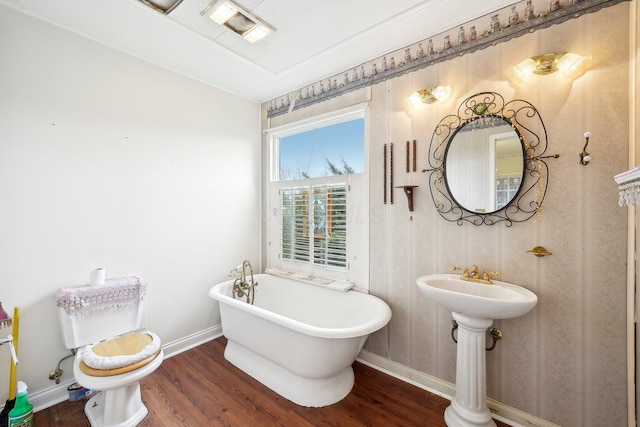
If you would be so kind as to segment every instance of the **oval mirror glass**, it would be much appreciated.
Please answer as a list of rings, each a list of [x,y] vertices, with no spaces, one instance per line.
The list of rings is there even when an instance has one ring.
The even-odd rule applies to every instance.
[[[447,147],[444,160],[445,164],[445,182],[450,193],[459,206],[470,212],[479,213],[492,213],[500,210],[509,204],[516,196],[522,184],[524,169],[524,148],[519,134],[509,121],[499,116],[487,116],[477,118],[466,123],[456,130]]]

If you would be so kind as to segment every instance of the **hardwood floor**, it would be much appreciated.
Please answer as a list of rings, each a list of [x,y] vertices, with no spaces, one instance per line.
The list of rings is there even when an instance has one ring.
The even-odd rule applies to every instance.
[[[321,408],[308,408],[299,406],[285,399],[236,368],[224,359],[223,353],[226,339],[219,338],[163,361],[159,368],[141,382],[143,399],[150,412],[139,426],[146,427],[173,427],[238,426],[242,427],[281,426],[293,427],[338,426],[356,427],[369,426],[414,426],[445,427],[443,413],[449,401],[357,362],[354,364],[355,380],[354,388],[346,398],[336,404]],[[42,427],[58,426],[71,427],[90,426],[83,412],[84,401],[62,403],[36,413],[33,424]],[[497,426],[507,426],[498,421]]]

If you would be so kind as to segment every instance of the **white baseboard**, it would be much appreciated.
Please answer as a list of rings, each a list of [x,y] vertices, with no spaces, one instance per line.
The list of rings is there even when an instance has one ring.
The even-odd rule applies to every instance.
[[[221,325],[217,325],[201,331],[200,331],[190,335],[171,342],[163,346],[163,350],[166,358],[169,358],[195,347],[215,339],[223,335]]]
[[[222,336],[222,330],[221,325],[217,325],[163,345],[164,355],[165,359],[169,358],[202,344]],[[42,410],[69,399],[67,387],[76,381],[71,379],[43,390],[29,394],[29,401],[34,407],[34,412]],[[73,363],[70,358],[68,364]]]
[[[358,356],[358,361],[387,374],[407,382],[423,389],[431,393],[445,398],[451,400],[455,393],[455,385],[414,369],[388,359],[363,349]],[[487,404],[494,418],[511,426],[518,427],[562,427],[556,424],[520,410],[509,406],[490,398],[487,398]]]

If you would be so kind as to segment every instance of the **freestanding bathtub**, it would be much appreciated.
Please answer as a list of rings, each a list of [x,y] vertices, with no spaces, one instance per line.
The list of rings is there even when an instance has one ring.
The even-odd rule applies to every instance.
[[[223,334],[228,340],[224,353],[227,360],[277,393],[299,405],[310,407],[326,406],[342,400],[350,391],[354,382],[352,365],[369,335],[385,326],[391,318],[391,310],[385,302],[374,296],[352,290],[344,292],[269,274],[253,275],[256,282],[254,305],[232,297],[233,280],[223,282],[211,288],[208,295],[220,303]]]

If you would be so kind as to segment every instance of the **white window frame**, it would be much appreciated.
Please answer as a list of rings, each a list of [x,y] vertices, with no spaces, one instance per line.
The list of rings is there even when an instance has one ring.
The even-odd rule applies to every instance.
[[[369,232],[369,221],[368,154],[368,105],[358,105],[356,106],[270,129],[266,131],[269,148],[269,163],[266,173],[268,180],[267,190],[268,211],[267,230],[267,269],[275,269],[293,272],[308,276],[348,281],[354,284],[358,290],[369,291]],[[281,201],[279,192],[281,188],[303,186],[312,187],[316,184],[346,182],[348,186],[347,207],[347,246],[346,250],[347,264],[346,271],[315,267],[313,263],[284,261],[280,255],[281,247],[282,225],[280,206]],[[358,174],[338,175],[306,179],[279,181],[279,160],[278,139],[293,135],[350,121],[364,118],[364,171]]]

